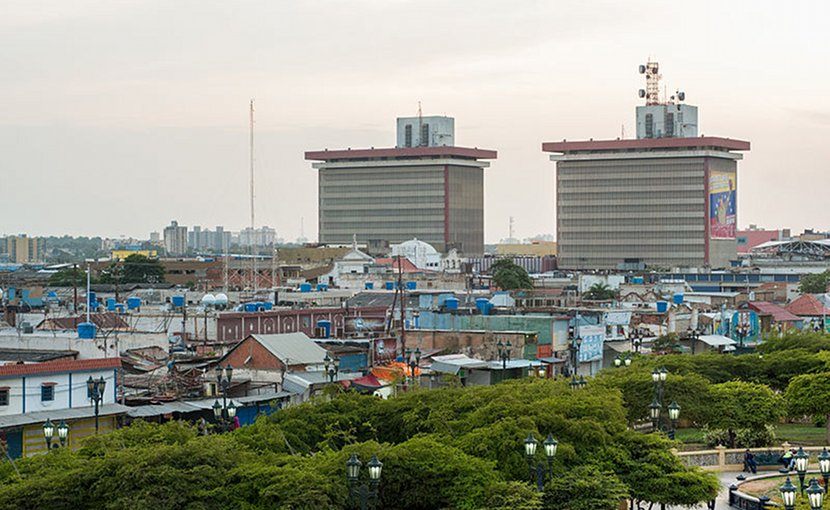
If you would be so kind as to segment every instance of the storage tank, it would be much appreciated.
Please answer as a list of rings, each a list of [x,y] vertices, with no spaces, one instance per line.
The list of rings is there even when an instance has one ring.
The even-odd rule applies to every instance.
[[[216,297],[212,294],[207,293],[203,296],[201,300],[201,304],[206,307],[208,307],[215,306],[216,302]]]
[[[683,304],[684,300],[684,295],[681,293],[677,293],[673,295],[673,303],[677,305]]]
[[[303,283],[301,284],[300,285],[300,292],[311,292],[312,288],[311,284],[309,283]]]
[[[406,283],[406,286],[407,290],[416,290],[417,288],[417,282],[413,281],[410,281]]]
[[[475,303],[476,307],[482,315],[486,315],[487,313],[487,305],[489,305],[489,300],[486,298],[476,298]]]
[[[386,282],[385,283],[385,289],[388,290],[393,290],[395,289],[395,285],[394,282],[388,281]]]
[[[657,312],[661,313],[665,313],[668,309],[668,302],[664,301],[657,301],[656,306]]]
[[[116,304],[116,300],[113,298],[107,298],[106,301],[106,306],[108,311],[114,311],[115,309]]]
[[[89,322],[82,322],[84,323],[79,323],[77,327],[78,335],[79,339],[95,339],[96,335],[96,324]]]
[[[174,307],[181,308],[185,306],[185,297],[182,295],[174,295],[172,298],[172,304]]]
[[[459,306],[459,300],[454,297],[450,297],[445,300],[446,309],[449,310],[457,310]]]
[[[319,292],[324,292],[328,290],[328,285],[326,284],[320,284],[318,283],[316,287],[316,290]]]
[[[365,290],[373,290],[374,287],[374,283],[372,282],[365,282],[364,287]]]
[[[244,303],[243,308],[244,312],[256,312],[257,310],[258,303],[254,302]]]
[[[127,300],[127,309],[130,310],[136,310],[140,309],[141,303],[141,298],[137,297],[129,297]]]
[[[218,293],[215,297],[215,306],[222,307],[227,306],[229,301],[227,295],[223,293]]]
[[[317,328],[322,331],[322,338],[330,338],[331,334],[331,321],[327,320],[317,320]]]

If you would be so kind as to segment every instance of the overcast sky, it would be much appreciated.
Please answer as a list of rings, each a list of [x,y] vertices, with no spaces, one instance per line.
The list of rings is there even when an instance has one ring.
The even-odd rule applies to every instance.
[[[516,237],[555,233],[554,165],[540,149],[542,141],[613,138],[633,135],[637,90],[645,85],[636,68],[650,56],[659,61],[667,89],[685,89],[688,102],[700,108],[700,133],[750,140],[753,148],[739,165],[738,225],[829,229],[830,157],[830,1],[600,1],[390,0],[296,1],[0,0],[0,234],[130,236],[144,238],[176,218],[181,224],[238,229],[248,224],[248,101],[256,99],[257,225],[271,225],[287,240],[299,236],[302,217],[307,238],[316,239],[317,209],[316,173],[302,156],[306,149],[395,146],[395,117],[416,114],[419,100],[425,113],[456,117],[456,145],[498,149],[499,157],[485,173],[486,241],[507,237],[508,217],[514,216]]]

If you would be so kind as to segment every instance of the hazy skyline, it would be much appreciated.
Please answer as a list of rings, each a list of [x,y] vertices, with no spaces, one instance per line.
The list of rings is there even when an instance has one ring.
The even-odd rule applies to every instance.
[[[738,226],[753,223],[770,228],[830,229],[830,214],[826,212],[830,129],[830,36],[824,24],[830,17],[830,5],[823,2],[500,1],[374,0],[281,2],[155,1],[58,1],[0,0],[4,14],[0,19],[0,65],[4,71],[0,91],[0,234],[128,236],[146,238],[175,219],[184,225],[237,230],[248,226],[248,101],[256,99],[257,226],[270,225],[286,240],[298,237],[303,216],[306,238],[317,238],[317,176],[303,151],[326,148],[395,146],[395,117],[414,115],[421,100],[424,113],[455,116],[457,145],[496,149],[500,155],[485,172],[485,241],[507,237],[509,216],[514,216],[516,238],[555,233],[555,166],[541,150],[542,141],[613,138],[634,135],[634,111],[643,81],[636,68],[650,56],[659,61],[667,90],[682,89],[700,110],[700,134],[750,140],[752,149],[739,164]]]

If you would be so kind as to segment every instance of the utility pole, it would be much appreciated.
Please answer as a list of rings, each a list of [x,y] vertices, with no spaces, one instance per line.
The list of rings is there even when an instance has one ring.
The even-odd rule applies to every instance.
[[[73,308],[72,312],[75,317],[74,322],[74,328],[77,329],[77,325],[78,317],[77,319],[78,301],[78,291],[77,287],[78,265],[74,263],[73,268]]]
[[[258,283],[257,280],[256,240],[255,225],[255,214],[254,199],[255,201],[254,186],[254,100],[250,100],[250,148],[249,152],[250,158],[250,212],[251,240],[250,252],[252,256],[252,284],[251,286],[254,296],[256,296]]]
[[[403,273],[402,268],[402,257],[399,253],[398,258],[398,287],[400,294],[400,327],[401,349],[400,354],[402,355],[406,352],[405,323],[405,296],[402,278]]]

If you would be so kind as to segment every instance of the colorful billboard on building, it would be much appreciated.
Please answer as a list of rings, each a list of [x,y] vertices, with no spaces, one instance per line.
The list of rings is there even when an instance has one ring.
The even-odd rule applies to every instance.
[[[736,173],[732,172],[712,171],[709,177],[709,209],[710,237],[714,239],[734,239],[736,235]]]

